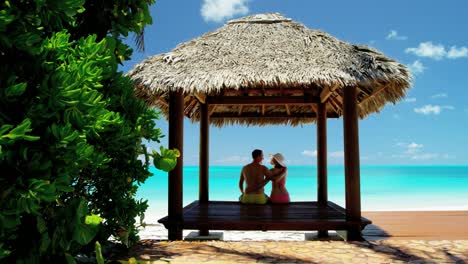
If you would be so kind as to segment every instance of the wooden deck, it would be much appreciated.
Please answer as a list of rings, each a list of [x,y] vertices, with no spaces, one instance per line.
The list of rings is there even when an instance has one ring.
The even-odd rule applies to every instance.
[[[388,211],[386,212],[363,212],[363,215],[372,219],[373,223],[367,226],[363,233],[366,239],[397,239],[440,240],[468,240],[468,211]]]
[[[244,205],[237,202],[211,201],[207,204],[200,204],[197,200],[183,209],[183,214],[184,220],[182,224],[183,229],[235,230],[311,230],[346,230],[351,227],[358,227],[363,228],[372,222],[365,218],[361,218],[361,221],[347,221],[345,215],[345,210],[341,207],[329,201],[327,207],[319,207],[316,202],[293,202],[287,205],[272,204],[262,205]],[[173,224],[166,216],[158,221],[168,228]]]

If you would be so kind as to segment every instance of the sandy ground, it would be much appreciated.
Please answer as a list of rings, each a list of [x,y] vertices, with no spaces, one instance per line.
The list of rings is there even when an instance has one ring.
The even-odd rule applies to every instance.
[[[237,242],[219,241],[191,242],[183,241],[173,242],[150,240],[143,240],[132,249],[126,259],[133,257],[139,260],[139,263],[461,263],[468,263],[468,241],[452,240],[431,241],[423,240],[383,240],[360,242],[326,241],[269,241],[259,242],[247,241]]]
[[[364,238],[368,241],[360,242],[345,242],[334,232],[330,230],[330,239],[318,241],[305,241],[306,234],[312,235],[316,232],[288,231],[221,231],[223,235],[223,241],[181,241],[171,242],[167,241],[167,230],[161,224],[152,224],[141,230],[140,235],[142,240],[130,250],[128,255],[124,259],[133,257],[141,263],[460,263],[468,263],[468,211],[401,211],[397,212],[367,212],[362,215],[373,221],[373,225],[368,226],[363,232]],[[184,237],[191,233],[197,230],[184,230]]]

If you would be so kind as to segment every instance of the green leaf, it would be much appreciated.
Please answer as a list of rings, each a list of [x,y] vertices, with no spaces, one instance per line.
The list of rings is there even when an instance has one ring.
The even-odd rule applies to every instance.
[[[16,18],[15,16],[10,14],[10,12],[4,9],[3,9],[1,10],[0,11],[0,31],[5,31],[7,25],[14,21]],[[9,2],[7,1],[6,2],[9,6]]]
[[[36,218],[37,222],[37,228],[40,234],[41,232],[41,234],[47,231],[47,228],[46,223],[42,217],[38,217]]]
[[[57,178],[54,183],[56,183],[55,184],[57,191],[66,192],[70,192],[74,191],[74,189],[71,185],[70,187],[71,183],[70,177],[68,174],[64,174]]]
[[[89,243],[96,236],[98,229],[97,227],[82,225],[75,227],[73,234],[73,239],[77,242],[82,245],[85,245]]]
[[[72,90],[70,90],[66,91],[62,93],[62,96],[66,97],[75,98],[76,98],[84,91],[80,88]]]
[[[72,255],[68,253],[65,253],[65,257],[67,262],[67,264],[76,264],[76,262]]]
[[[128,243],[129,233],[128,229],[123,227],[121,227],[117,230],[117,234],[120,240],[123,244],[127,245],[128,248]]]
[[[90,215],[89,218],[85,217],[88,212],[88,208],[85,201],[81,200],[76,210],[76,214],[74,220],[73,240],[77,242],[82,245],[86,245],[95,237],[97,233],[99,228],[99,224],[102,219],[98,216]],[[88,223],[85,223],[87,219]]]
[[[0,244],[0,261],[3,258],[7,257],[7,256],[12,252],[3,248],[3,244]]]
[[[5,215],[0,213],[0,222],[1,226],[5,229],[12,229],[19,225],[20,225],[20,221],[19,217],[16,213],[11,215]]]
[[[45,253],[49,247],[51,243],[51,241],[48,233],[46,232],[41,235],[41,237],[39,250],[41,253]]]
[[[173,150],[167,149],[161,146],[160,150],[162,154],[160,154],[155,151],[153,151],[153,162],[156,168],[168,172],[174,169],[177,164],[177,158],[180,157],[180,152],[176,149]]]
[[[85,220],[85,224],[88,225],[96,226],[100,224],[102,222],[103,218],[102,219],[99,215],[93,214],[86,216]]]
[[[9,130],[14,126],[6,124],[4,125],[2,125],[0,129],[0,135],[4,134],[4,133]]]
[[[32,131],[31,127],[30,129],[31,124],[31,120],[29,118],[25,118],[27,119],[24,119],[22,123],[21,123],[10,131],[8,134],[0,136],[0,139],[4,138],[5,139],[9,139],[14,141],[22,139],[29,141],[35,141],[41,138],[37,136],[32,136],[24,135],[27,133]],[[2,126],[1,130],[4,131],[6,127]]]
[[[14,43],[17,49],[28,51],[33,51],[35,50],[33,46],[39,44],[42,40],[39,34],[35,32],[29,32],[23,33],[17,36],[16,37]]]
[[[54,184],[49,184],[45,186],[38,191],[38,198],[42,200],[42,201],[49,202],[49,203],[55,201],[57,198],[56,189]]]
[[[87,215],[88,211],[88,208],[84,199],[80,199],[78,203],[77,209],[76,209],[75,213],[77,222],[80,223],[81,223],[82,219],[83,218]]]
[[[69,237],[65,230],[65,228],[63,225],[59,225],[54,231],[52,238],[52,248],[61,248],[66,251],[68,251],[70,247],[72,241],[69,239],[67,238]]]
[[[73,192],[75,189],[73,187],[65,185],[56,185],[56,187],[57,191],[66,192]]]
[[[35,141],[41,138],[37,136],[33,136],[25,135],[20,138],[27,141]]]
[[[102,255],[102,251],[100,243],[97,241],[96,240],[95,247],[96,260],[98,264],[105,264],[104,259]]]
[[[20,150],[21,156],[22,156],[24,160],[28,160],[27,156],[28,150],[28,149],[29,148],[25,147],[22,146]]]
[[[18,96],[24,93],[26,89],[27,85],[26,83],[18,83],[20,84],[16,84],[7,88],[6,88],[5,92],[6,96],[12,97],[14,96]]]

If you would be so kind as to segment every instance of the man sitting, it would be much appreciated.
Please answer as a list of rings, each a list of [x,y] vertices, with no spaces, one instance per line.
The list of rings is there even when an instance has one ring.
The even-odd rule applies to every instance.
[[[253,161],[249,164],[243,167],[240,175],[239,186],[241,193],[242,193],[239,199],[241,203],[252,204],[266,204],[269,198],[264,192],[264,188],[265,182],[272,178],[276,176],[276,174],[272,174],[267,167],[261,164],[263,160],[263,154],[262,150],[255,149],[252,153]],[[244,181],[246,182],[246,187],[244,191]],[[277,174],[280,174],[284,171],[280,170]]]

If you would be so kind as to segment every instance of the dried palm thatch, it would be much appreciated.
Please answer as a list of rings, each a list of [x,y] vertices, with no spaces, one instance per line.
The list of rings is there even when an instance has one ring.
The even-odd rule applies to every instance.
[[[356,86],[358,90],[359,116],[363,118],[373,112],[379,112],[387,102],[395,103],[404,96],[411,83],[411,76],[407,67],[369,47],[352,45],[337,39],[324,32],[310,29],[279,14],[260,14],[229,21],[225,26],[178,46],[170,52],[153,56],[136,65],[128,74],[134,81],[138,96],[144,98],[147,102],[160,108],[167,117],[169,91],[183,89],[185,96],[185,115],[195,121],[199,120],[199,106],[207,98],[214,96],[228,97],[233,96],[305,96],[320,99],[327,103],[327,112],[329,116],[340,116],[342,112],[343,90],[350,86]],[[286,124],[295,125],[315,121],[314,114],[316,110],[315,104],[263,104],[246,105],[210,105],[211,123],[218,126],[235,123],[260,125],[275,124]]]

